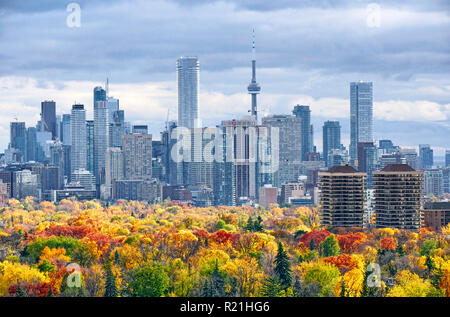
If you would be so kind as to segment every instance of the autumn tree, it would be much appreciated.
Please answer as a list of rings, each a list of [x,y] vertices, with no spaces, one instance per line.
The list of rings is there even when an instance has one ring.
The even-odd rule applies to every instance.
[[[339,243],[337,238],[336,238],[334,234],[330,234],[329,236],[324,239],[320,246],[321,254],[326,257],[339,255],[340,251]]]
[[[166,294],[168,289],[169,279],[164,269],[161,264],[157,263],[152,263],[140,268],[135,270],[132,280],[129,285],[129,288],[134,296],[141,297],[160,297]]]

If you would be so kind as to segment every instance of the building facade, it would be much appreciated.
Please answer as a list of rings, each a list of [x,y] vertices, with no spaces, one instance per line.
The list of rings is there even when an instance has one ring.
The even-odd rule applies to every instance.
[[[373,86],[371,82],[361,82],[352,82],[350,85],[350,155],[351,165],[354,166],[357,159],[357,144],[360,142],[373,142]]]
[[[393,164],[387,166],[380,171],[374,172],[374,191],[375,200],[374,209],[376,220],[376,228],[385,228],[389,227],[394,228],[410,230],[417,230],[423,227],[423,214],[421,209],[421,205],[423,181],[423,172],[415,170],[407,164]]]
[[[178,95],[178,126],[180,127],[193,128],[200,127],[199,118],[199,84],[200,80],[199,75],[199,61],[197,57],[182,57],[177,60],[177,73]]]

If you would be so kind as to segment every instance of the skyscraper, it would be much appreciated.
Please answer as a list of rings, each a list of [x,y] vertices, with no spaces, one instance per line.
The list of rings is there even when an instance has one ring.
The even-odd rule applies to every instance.
[[[112,198],[112,194],[113,182],[119,180],[123,179],[123,171],[124,173],[123,164],[123,154],[120,148],[115,148],[111,147],[107,149],[105,164],[106,165],[105,170],[105,190],[103,194],[103,199],[108,199]]]
[[[302,161],[306,161],[308,157],[308,153],[313,152],[313,136],[312,134],[313,128],[311,124],[311,111],[309,106],[303,105],[298,105],[294,107],[293,114],[298,117],[302,119],[302,132],[301,136],[302,140]]]
[[[446,150],[445,155],[445,167],[450,167],[450,150]]]
[[[86,136],[87,156],[86,169],[93,175],[95,175],[94,170],[94,120],[86,120]]]
[[[256,121],[257,121],[257,95],[260,93],[261,89],[260,85],[256,82],[256,55],[255,42],[255,38],[254,29],[253,31],[253,35],[252,56],[252,77],[251,82],[248,87],[248,92],[251,96],[251,115],[255,117]]]
[[[26,129],[25,122],[11,122],[10,125],[10,147],[15,149],[20,152],[18,159],[20,161],[25,161],[27,160],[26,155],[26,149],[27,151],[26,142]]]
[[[328,163],[328,155],[332,149],[341,149],[341,129],[340,125],[338,121],[326,121],[323,126],[323,159]],[[327,167],[332,167],[331,165]]]
[[[415,170],[408,165],[404,164],[393,164],[387,166],[380,171],[374,172],[375,205],[376,223],[376,228],[384,228],[388,227],[401,229],[418,230],[423,226],[423,215],[421,209],[421,203],[423,180],[423,172]]]
[[[363,227],[363,220],[366,197],[366,187],[365,182],[366,174],[357,171],[352,167],[348,165],[344,166],[335,166],[324,172],[319,172],[319,186],[321,191],[320,200],[321,200],[320,219],[322,225],[330,225],[334,227]]]
[[[152,134],[128,134],[123,137],[123,146],[122,146],[124,161],[124,177],[128,180],[151,180],[152,176]]]
[[[102,87],[98,86],[94,88],[93,93],[93,105],[95,109],[96,102],[99,101],[106,101],[107,99],[107,94],[105,90]]]
[[[83,105],[77,104],[72,107],[70,123],[71,121],[71,134],[72,142],[71,149],[71,173],[79,169],[86,169],[87,163],[86,124],[86,112]]]
[[[178,94],[178,126],[181,127],[191,128],[200,127],[199,116],[199,62],[197,57],[182,57],[177,60],[177,72]]]
[[[94,174],[96,177],[97,184],[104,184],[106,151],[109,146],[109,126],[108,121],[109,117],[108,110],[108,103],[105,101],[97,101],[94,108]]]
[[[41,104],[41,116],[42,130],[45,131],[51,132],[53,140],[57,137],[56,116],[56,105],[54,101],[43,101]]]
[[[373,142],[373,87],[372,82],[351,82],[350,87],[350,157],[352,166],[357,166],[356,162],[357,158],[357,146],[358,142]]]
[[[367,173],[367,187],[372,189],[372,181],[373,173],[376,169],[377,157],[377,150],[375,145],[371,142],[358,142],[357,147],[358,169],[361,172]]]
[[[70,147],[72,139],[71,138],[71,134],[70,119],[71,115],[69,114],[64,114],[62,119],[61,126],[62,124],[61,133],[61,141],[62,141],[64,145],[69,145]]]
[[[271,128],[275,128],[279,129],[279,169],[275,174],[274,187],[280,187],[284,183],[296,181],[298,179],[292,179],[289,171],[294,165],[301,162],[302,152],[302,119],[298,117],[290,115],[275,115],[262,118],[262,125]]]
[[[420,144],[419,147],[419,159],[422,169],[430,169],[432,168],[434,163],[433,156],[433,151],[430,146],[429,144]]]

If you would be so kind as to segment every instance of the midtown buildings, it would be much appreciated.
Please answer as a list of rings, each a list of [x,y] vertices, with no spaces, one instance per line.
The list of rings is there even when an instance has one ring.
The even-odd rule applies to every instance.
[[[333,163],[328,161],[328,156],[331,150],[338,149],[342,149],[341,140],[341,127],[338,121],[326,121],[323,126],[323,158],[327,163],[327,167],[331,167],[339,164],[330,165],[328,164]]]
[[[324,172],[319,172],[320,204],[320,217],[322,225],[328,225],[334,227],[363,227],[364,216],[366,200],[366,173],[359,172],[348,164],[344,166],[335,166]]]
[[[71,146],[71,173],[79,169],[86,169],[87,165],[87,159],[86,124],[86,110],[84,109],[84,105],[79,104],[75,104],[72,108],[70,123],[71,127],[71,135],[72,139]]]
[[[423,214],[421,208],[422,191],[423,181],[423,172],[415,170],[407,164],[393,164],[387,166],[380,171],[374,171],[374,190],[375,200],[374,209],[376,216],[376,220],[375,224],[377,228],[384,228],[388,227],[402,229],[417,230],[423,227]]]

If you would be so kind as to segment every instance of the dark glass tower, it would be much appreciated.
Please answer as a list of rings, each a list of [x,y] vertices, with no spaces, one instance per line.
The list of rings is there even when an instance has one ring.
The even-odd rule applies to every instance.
[[[43,131],[47,131],[52,133],[52,139],[55,139],[57,135],[56,118],[56,103],[53,101],[43,101],[41,104],[41,117],[42,129]]]
[[[297,117],[301,118],[302,120],[302,159],[303,161],[307,161],[308,153],[313,152],[313,137],[312,133],[313,129],[311,123],[311,111],[309,106],[303,105],[298,105],[294,107],[293,114]]]

